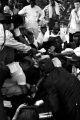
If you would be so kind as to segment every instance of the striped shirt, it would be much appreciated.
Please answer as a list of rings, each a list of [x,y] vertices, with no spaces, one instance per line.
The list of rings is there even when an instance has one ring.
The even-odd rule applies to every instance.
[[[57,14],[59,17],[60,13],[60,9],[59,6],[57,2],[55,2],[55,7],[52,7],[51,4],[49,4],[43,9],[43,13],[41,17],[40,16],[40,20],[46,19],[44,20],[49,21],[49,18],[55,17]]]

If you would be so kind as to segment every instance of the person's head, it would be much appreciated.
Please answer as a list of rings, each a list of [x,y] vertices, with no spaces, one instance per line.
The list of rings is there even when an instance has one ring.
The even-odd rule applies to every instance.
[[[32,8],[36,5],[36,0],[30,0],[30,4]]]
[[[54,67],[53,63],[51,59],[47,57],[48,58],[41,59],[39,62],[39,66],[42,74],[46,74],[51,72],[54,68]]]
[[[6,13],[2,14],[0,14],[0,23],[3,24],[5,29],[8,30],[12,29],[12,19],[10,14]]]
[[[39,120],[39,115],[35,107],[31,106],[26,106],[20,109],[18,114],[16,118],[16,120]]]
[[[56,47],[52,45],[51,47],[50,45],[50,48],[48,50],[49,53],[54,53],[56,48],[54,48]]]
[[[55,1],[53,0],[49,0],[49,3],[53,6],[55,6]]]
[[[58,34],[58,33],[60,30],[60,25],[59,21],[55,21],[55,23],[53,29],[53,34]]]
[[[80,35],[77,31],[73,36],[73,40],[77,48],[80,44],[80,41],[79,43],[80,37]]]
[[[51,32],[53,30],[55,23],[54,19],[52,18],[50,18],[48,23],[49,29]]]
[[[43,34],[44,35],[47,30],[47,29],[46,25],[42,25],[44,26],[41,26],[41,31]]]
[[[23,25],[24,21],[23,16],[16,14],[12,16],[12,21],[14,25],[14,28],[18,28],[19,26]]]
[[[80,1],[78,0],[74,0],[74,6],[77,11],[80,6]]]

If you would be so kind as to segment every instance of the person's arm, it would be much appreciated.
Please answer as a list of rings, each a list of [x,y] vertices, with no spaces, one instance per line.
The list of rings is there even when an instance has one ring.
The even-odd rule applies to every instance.
[[[8,46],[16,49],[24,52],[25,53],[27,53],[30,49],[31,51],[31,47],[19,42],[14,39],[13,35],[10,31],[6,30],[6,39],[5,46]]]
[[[39,6],[38,8],[38,12],[39,16],[38,14],[38,21],[37,19],[38,23],[39,23],[43,12],[41,8]]]
[[[43,8],[42,13],[39,19],[39,20],[43,20],[45,16],[44,10],[46,9],[44,9]]]
[[[17,41],[20,42],[26,45],[29,45],[29,42],[27,37],[26,36],[22,37],[24,36],[22,35],[19,28],[15,28],[17,29],[14,29],[15,39],[19,40]]]
[[[80,9],[77,13],[77,11],[75,11],[76,17],[75,18],[77,23],[80,23]]]
[[[18,14],[21,15],[25,15],[26,13],[26,7],[25,7],[19,11]]]
[[[39,19],[40,21],[41,26],[42,24],[46,24],[47,23],[46,18],[46,13],[45,15],[47,7],[45,7],[42,11],[42,13]]]
[[[66,34],[70,33],[69,32],[69,30],[71,22],[72,16],[72,11],[69,18],[69,22],[67,27]]]

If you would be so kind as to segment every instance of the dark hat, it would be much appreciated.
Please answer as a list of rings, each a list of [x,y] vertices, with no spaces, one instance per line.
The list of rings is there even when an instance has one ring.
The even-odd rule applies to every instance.
[[[23,16],[16,14],[18,15],[13,15],[12,17],[12,21],[14,24],[15,29],[16,28],[23,24],[24,22]]]
[[[7,13],[3,13],[5,14],[0,13],[0,23],[4,24],[2,23],[4,23],[8,24],[12,22],[11,15]]]

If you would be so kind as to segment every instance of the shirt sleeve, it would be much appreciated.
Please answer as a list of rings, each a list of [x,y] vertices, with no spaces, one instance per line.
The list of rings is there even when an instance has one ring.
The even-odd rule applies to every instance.
[[[43,20],[45,17],[45,7],[42,11],[42,13],[40,19],[41,20]]]
[[[27,8],[25,7],[18,12],[19,15],[23,15],[27,13]]]
[[[38,42],[36,43],[42,44],[43,42],[43,36],[40,32],[39,34],[36,41]]]
[[[4,29],[2,24],[0,24],[0,47],[4,42]]]
[[[80,10],[76,13],[74,10],[75,14],[75,18],[77,23],[80,23]]]
[[[42,10],[39,6],[39,18],[42,14]]]
[[[27,53],[31,48],[31,47],[19,42],[15,40],[11,32],[7,30],[6,31],[6,39],[5,46],[8,46],[16,49],[24,52],[25,53]]]

